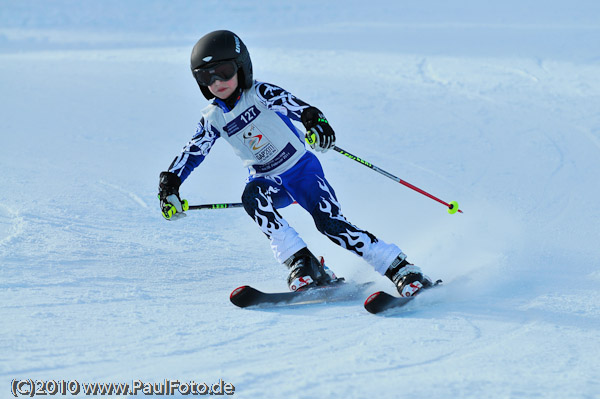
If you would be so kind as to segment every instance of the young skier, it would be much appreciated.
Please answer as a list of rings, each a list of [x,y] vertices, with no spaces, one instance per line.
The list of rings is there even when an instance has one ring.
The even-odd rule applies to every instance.
[[[240,38],[230,31],[220,30],[207,34],[196,43],[191,54],[191,70],[205,98],[212,101],[204,110],[194,135],[166,171],[160,173],[159,196],[163,216],[167,219],[188,209],[187,201],[182,201],[179,194],[179,186],[204,159],[217,139],[222,138],[228,141],[249,171],[242,199],[245,210],[269,239],[276,259],[289,268],[288,285],[292,291],[329,284],[334,276],[308,249],[306,244],[277,210],[296,202],[310,213],[318,230],[335,243],[360,256],[378,272],[388,277],[396,286],[401,296],[413,296],[421,289],[432,285],[431,280],[422,274],[420,269],[407,261],[406,256],[396,245],[389,244],[348,222],[341,212],[341,208],[333,189],[325,177],[321,165],[316,156],[305,148],[305,136],[298,131],[291,121],[301,122],[307,130],[306,139],[314,151],[325,152],[335,145],[335,134],[328,121],[320,110],[302,101],[280,87],[253,80],[252,65],[248,50]]]

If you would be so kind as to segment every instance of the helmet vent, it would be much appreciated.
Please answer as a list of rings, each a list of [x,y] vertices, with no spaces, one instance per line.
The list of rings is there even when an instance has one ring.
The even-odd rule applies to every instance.
[[[204,57],[202,60],[205,62],[209,62],[213,57],[214,56],[209,56],[211,55]]]

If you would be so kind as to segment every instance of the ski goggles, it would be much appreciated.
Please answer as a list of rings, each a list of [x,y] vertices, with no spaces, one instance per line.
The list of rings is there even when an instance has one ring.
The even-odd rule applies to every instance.
[[[207,67],[193,69],[193,73],[195,78],[200,85],[205,86],[209,86],[217,80],[227,81],[234,77],[238,71],[238,67],[235,61],[231,60],[211,65]]]

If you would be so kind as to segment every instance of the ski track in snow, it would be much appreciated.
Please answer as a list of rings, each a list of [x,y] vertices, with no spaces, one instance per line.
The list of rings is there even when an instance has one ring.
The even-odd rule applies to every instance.
[[[11,207],[6,205],[0,205],[0,246],[5,247],[10,246],[12,240],[17,240],[23,229],[23,220],[15,210],[11,209]]]
[[[144,208],[149,208],[148,204],[147,203],[143,201],[144,200],[134,193],[130,192],[123,188],[113,184],[102,181],[99,181],[99,183],[106,186],[111,188],[127,197],[132,200],[137,204],[143,207]]]
[[[263,397],[600,398],[598,344],[600,337],[598,174],[600,170],[600,64],[591,44],[600,41],[600,6],[591,1],[475,3],[466,1],[376,2],[235,3],[223,8],[221,1],[181,2],[168,7],[157,1],[108,2],[82,5],[60,0],[49,4],[33,1],[6,3],[0,16],[0,110],[0,188],[0,397],[9,397],[11,379],[22,378],[114,382],[180,380],[213,383],[221,379],[236,385],[235,398]],[[266,238],[241,209],[190,212],[184,220],[164,222],[156,198],[157,178],[192,135],[204,100],[189,73],[189,50],[202,34],[222,27],[238,32],[249,47],[257,79],[280,85],[324,110],[338,135],[339,146],[447,201],[457,200],[465,214],[449,216],[441,205],[331,152],[319,157],[349,220],[385,240],[397,243],[429,276],[445,280],[440,289],[417,298],[404,309],[375,316],[365,312],[361,301],[241,310],[228,303],[230,290],[245,283],[270,292],[285,289],[286,270],[274,261]],[[239,201],[246,174],[227,144],[218,142],[206,160],[183,185],[180,193],[192,203]],[[323,254],[334,271],[352,281],[375,281],[372,291],[394,288],[360,260],[321,236],[304,210],[292,206],[280,211],[317,254]],[[199,27],[196,15],[210,15]]]

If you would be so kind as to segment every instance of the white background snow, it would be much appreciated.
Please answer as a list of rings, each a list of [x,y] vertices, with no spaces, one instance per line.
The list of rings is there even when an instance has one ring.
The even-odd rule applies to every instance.
[[[220,379],[233,384],[238,398],[600,398],[600,3],[594,0],[414,1],[141,1],[1,1],[0,12],[0,398],[9,398],[12,379],[75,380],[82,382],[160,382],[167,379],[213,383]],[[242,209],[189,212],[187,218],[171,223],[161,218],[156,197],[158,177],[192,135],[205,102],[189,70],[190,49],[202,35],[218,28],[237,32],[249,47],[257,79],[277,84],[324,111],[338,135],[337,145],[448,201],[457,200],[465,214],[449,215],[443,206],[333,152],[318,155],[350,221],[399,246],[431,277],[444,279],[445,287],[417,299],[405,312],[374,316],[364,311],[361,301],[261,310],[239,310],[228,301],[230,290],[245,283],[269,291],[286,290],[286,269],[275,262],[266,239]],[[239,201],[247,172],[223,140],[182,186],[181,194],[192,203]],[[361,260],[318,234],[308,214],[295,205],[281,211],[314,251],[325,256],[331,268],[353,282],[376,281],[374,289],[393,291],[393,286]]]

